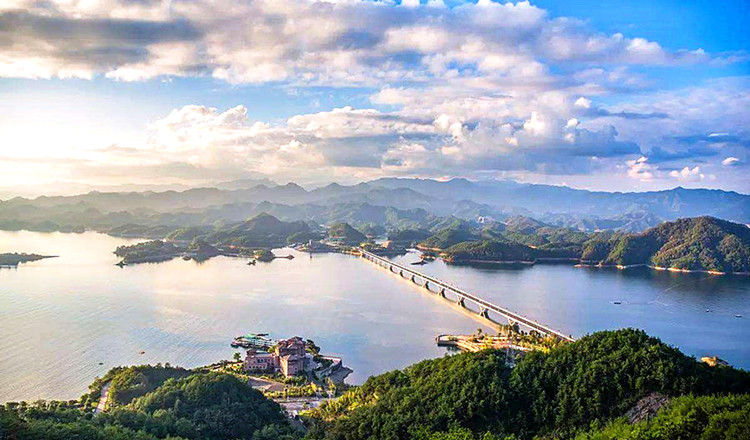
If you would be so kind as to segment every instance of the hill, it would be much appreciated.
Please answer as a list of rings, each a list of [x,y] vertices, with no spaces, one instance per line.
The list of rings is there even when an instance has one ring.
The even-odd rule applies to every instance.
[[[502,352],[489,350],[424,361],[400,371],[394,371],[370,378],[364,385],[313,411],[312,416],[318,427],[310,437],[317,439],[468,439],[489,438],[494,439],[569,438],[579,432],[621,416],[641,398],[655,392],[669,396],[738,393],[745,395],[750,391],[750,373],[729,368],[711,368],[702,364],[640,331],[621,330],[595,333],[576,342],[552,349],[549,353],[533,352],[522,358],[513,369],[508,366]],[[462,430],[468,435],[451,437],[448,431]]]
[[[165,367],[142,366],[116,369],[106,376],[118,392],[106,411],[95,417],[91,416],[91,407],[97,402],[84,396],[83,407],[77,402],[38,401],[33,403],[7,404],[0,408],[0,433],[3,439],[86,440],[159,440],[163,439],[226,440],[242,439],[285,440],[299,439],[298,433],[290,425],[280,406],[269,400],[238,377],[224,373],[190,371]]]
[[[427,249],[445,249],[462,242],[479,240],[479,236],[467,221],[455,220],[450,224],[442,228],[437,232],[420,243],[419,247]]]
[[[356,246],[363,242],[367,241],[367,237],[362,233],[351,226],[347,223],[343,222],[336,222],[329,226],[328,231],[328,238],[349,245]]]
[[[750,230],[747,226],[710,217],[699,217],[667,222],[639,234],[616,235],[608,240],[595,240],[586,244],[586,249],[582,259],[623,266],[645,264],[660,267],[684,270],[697,270],[721,272],[750,272]]]
[[[493,240],[485,240],[474,242],[465,242],[459,243],[448,248],[445,252],[445,260],[450,263],[458,264],[463,263],[474,263],[494,261],[522,263],[527,263],[532,262],[537,258],[534,249],[522,244],[513,242]]]
[[[307,413],[303,418],[309,428],[306,440],[526,440],[547,438],[591,440],[638,439],[746,439],[750,409],[750,373],[728,367],[709,367],[641,331],[628,329],[595,333],[572,343],[559,345],[545,352],[533,351],[510,364],[504,351],[492,350],[461,354],[423,361],[406,368],[371,377],[365,383]],[[75,402],[45,401],[10,403],[0,406],[0,434],[10,439],[81,440],[237,440],[300,440],[304,435],[291,426],[280,407],[233,374],[146,365],[115,368],[91,385],[91,392]],[[656,394],[662,402],[652,420],[632,419],[633,410]],[[111,401],[106,412],[92,416],[103,383],[111,382]]]
[[[229,245],[253,248],[264,247],[281,247],[287,245],[287,238],[295,234],[310,233],[310,227],[303,221],[287,222],[282,221],[267,213],[261,213],[246,221],[199,237],[204,241],[216,245]]]
[[[662,411],[654,419],[631,423],[624,417],[618,419],[601,429],[593,429],[577,436],[575,440],[624,440],[657,439],[746,439],[750,438],[750,394],[723,396],[684,396],[676,398]]]
[[[663,191],[635,193],[594,192],[558,186],[521,184],[515,182],[494,180],[473,182],[463,179],[444,181],[413,179],[380,179],[349,186],[333,184],[309,191],[295,184],[277,185],[250,181],[232,185],[220,185],[216,188],[194,188],[181,191],[93,192],[74,196],[39,197],[32,199],[18,197],[0,202],[0,229],[77,232],[91,229],[121,235],[161,239],[176,228],[213,227],[217,222],[223,224],[236,223],[265,212],[283,221],[311,221],[321,225],[342,221],[356,227],[370,223],[390,229],[429,229],[435,231],[457,218],[473,222],[500,221],[518,216],[538,219],[550,226],[562,226],[589,232],[605,229],[638,232],[666,220],[707,215],[750,224],[750,195],[718,190],[676,188]]]

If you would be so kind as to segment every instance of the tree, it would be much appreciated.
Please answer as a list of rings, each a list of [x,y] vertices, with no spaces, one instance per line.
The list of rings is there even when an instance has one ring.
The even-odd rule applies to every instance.
[[[233,356],[234,360],[237,362],[241,362],[241,354],[239,352],[235,352]]]

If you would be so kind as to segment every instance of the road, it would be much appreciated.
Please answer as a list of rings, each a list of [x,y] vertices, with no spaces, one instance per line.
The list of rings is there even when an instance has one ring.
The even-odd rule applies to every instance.
[[[106,382],[102,387],[99,402],[93,414],[99,414],[105,410],[109,396],[109,393],[111,382]]]

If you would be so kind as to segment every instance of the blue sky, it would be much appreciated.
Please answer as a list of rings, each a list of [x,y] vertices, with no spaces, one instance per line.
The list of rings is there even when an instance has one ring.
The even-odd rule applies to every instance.
[[[96,3],[15,0],[0,6],[0,36],[10,44],[0,46],[0,154],[0,186],[77,182],[95,185],[146,183],[194,185],[255,175],[310,184],[337,181],[347,183],[384,176],[503,178],[607,190],[644,190],[678,186],[722,188],[748,192],[750,73],[747,2],[610,1],[466,2],[350,2],[222,0],[218,2],[102,0]]]

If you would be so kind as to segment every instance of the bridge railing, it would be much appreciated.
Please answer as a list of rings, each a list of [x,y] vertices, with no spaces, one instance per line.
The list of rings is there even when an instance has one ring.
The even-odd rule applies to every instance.
[[[524,325],[541,333],[555,336],[568,341],[575,341],[573,338],[549,327],[504,308],[491,303],[448,283],[431,276],[427,275],[383,257],[377,255],[363,249],[361,251],[363,257],[367,257],[400,269],[441,287],[452,291],[460,297],[467,299],[480,306],[493,311],[503,316],[508,319]]]

